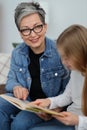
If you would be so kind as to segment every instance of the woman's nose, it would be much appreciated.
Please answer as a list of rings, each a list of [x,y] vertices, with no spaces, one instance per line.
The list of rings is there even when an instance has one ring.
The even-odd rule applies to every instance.
[[[30,36],[34,36],[32,37],[36,36],[36,33],[32,30],[30,34]]]

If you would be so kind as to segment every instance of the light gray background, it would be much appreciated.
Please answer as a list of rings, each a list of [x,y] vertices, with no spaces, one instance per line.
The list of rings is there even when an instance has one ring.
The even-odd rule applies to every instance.
[[[72,24],[81,24],[85,26],[87,26],[87,0],[34,0],[40,2],[46,10],[47,14],[46,18],[48,23],[48,27],[47,36],[48,36],[53,39],[56,39],[59,35],[64,29]],[[0,22],[0,52],[12,53],[11,52],[13,48],[12,45],[13,42],[20,42],[22,41],[15,25],[14,20],[14,10],[18,3],[25,1],[33,1],[31,0],[0,0],[0,3],[2,11],[3,17],[0,18],[1,19]]]

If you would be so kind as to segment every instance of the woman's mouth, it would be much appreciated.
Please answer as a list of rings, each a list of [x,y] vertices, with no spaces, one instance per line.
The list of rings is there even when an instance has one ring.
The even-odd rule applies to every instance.
[[[39,40],[39,38],[34,39],[30,40],[32,43],[37,43]]]

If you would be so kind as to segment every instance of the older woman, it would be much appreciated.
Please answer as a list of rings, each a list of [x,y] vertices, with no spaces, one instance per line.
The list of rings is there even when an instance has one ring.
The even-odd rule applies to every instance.
[[[32,3],[26,2],[28,3],[21,3],[16,7],[15,12],[15,22],[21,37],[22,38],[24,42],[20,44],[17,48],[13,50],[11,60],[11,64],[10,69],[6,86],[6,91],[11,95],[22,100],[34,101],[35,99],[42,98],[50,97],[58,95],[63,92],[64,89],[69,80],[69,70],[65,69],[60,60],[60,58],[55,47],[55,43],[51,40],[45,36],[47,28],[47,24],[45,22],[45,11],[41,8],[39,4],[31,2]],[[27,130],[34,126],[36,126],[36,124],[43,123],[47,120],[47,117],[43,117],[39,115],[29,112],[25,111],[21,111],[15,107],[4,100],[0,98],[0,130]],[[58,123],[59,130],[63,128],[65,129],[63,130],[70,128],[62,124],[57,121]],[[53,122],[53,119],[49,120]],[[61,125],[59,128],[59,124]]]

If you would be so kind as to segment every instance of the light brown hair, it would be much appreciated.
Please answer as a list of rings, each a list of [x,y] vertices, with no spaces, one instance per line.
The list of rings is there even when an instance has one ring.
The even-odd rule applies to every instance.
[[[57,46],[58,48],[63,50],[64,54],[67,58],[69,58],[73,59],[74,65],[74,67],[82,73],[85,73],[85,78],[83,90],[82,99],[82,108],[83,112],[87,117],[87,30],[84,26],[80,25],[73,25],[69,27],[61,33],[62,34],[58,37],[57,42]]]

